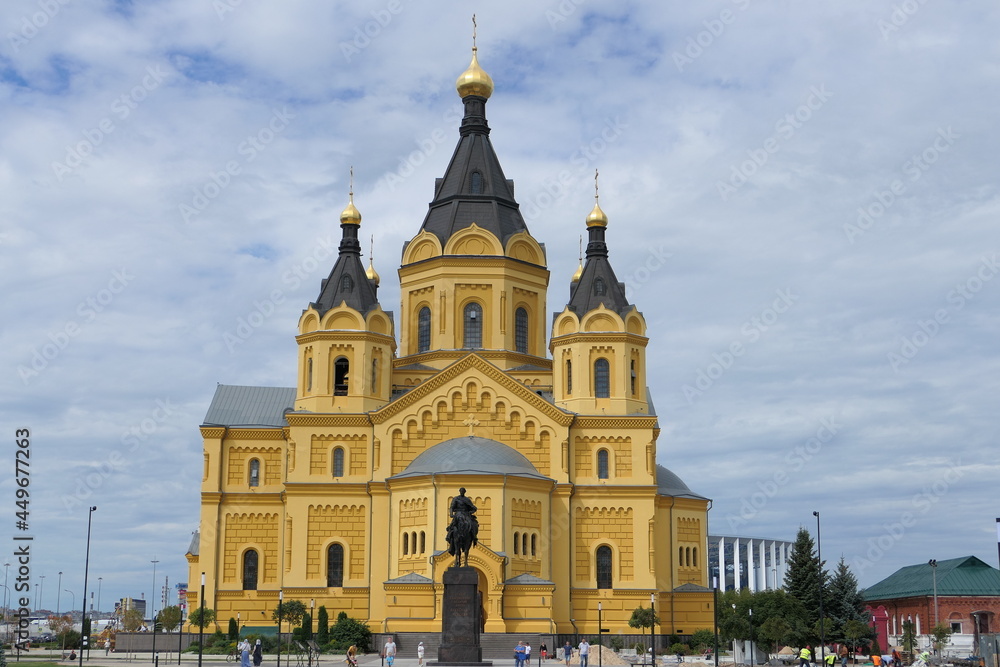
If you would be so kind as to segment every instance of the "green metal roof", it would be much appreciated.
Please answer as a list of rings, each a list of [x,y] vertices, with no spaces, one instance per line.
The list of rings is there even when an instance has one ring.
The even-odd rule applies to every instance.
[[[1000,596],[1000,571],[973,556],[937,561],[936,588],[938,596]],[[902,568],[887,578],[866,589],[863,594],[866,601],[872,601],[912,597],[931,596],[934,592],[934,568],[927,563]]]

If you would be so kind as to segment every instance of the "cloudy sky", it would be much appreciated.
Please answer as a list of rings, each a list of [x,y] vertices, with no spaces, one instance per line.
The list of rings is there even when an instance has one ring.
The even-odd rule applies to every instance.
[[[551,312],[565,305],[598,167],[612,262],[649,324],[649,379],[662,427],[657,459],[713,501],[711,532],[791,539],[821,511],[823,556],[831,562],[843,555],[867,586],[907,564],[974,554],[996,566],[999,280],[996,118],[1000,100],[1000,6],[986,0],[846,0],[836,3],[741,0],[601,3],[594,0],[468,2],[252,0],[8,0],[2,4],[0,60],[0,272],[6,313],[0,332],[2,427],[11,470],[17,429],[30,429],[30,527],[17,531],[13,474],[0,477],[9,534],[34,534],[32,572],[45,608],[55,609],[62,570],[61,609],[80,605],[88,505],[96,505],[90,572],[106,610],[121,595],[150,595],[155,559],[157,586],[187,579],[184,555],[198,518],[201,446],[198,429],[217,383],[290,386],[295,375],[295,324],[332,264],[352,164],[366,255],[372,237],[384,308],[399,311],[396,277],[402,243],[416,233],[454,146],[461,107],[453,82],[469,62],[472,11],[478,12],[480,60],[497,85],[487,110],[495,146],[533,234],[548,246]]]

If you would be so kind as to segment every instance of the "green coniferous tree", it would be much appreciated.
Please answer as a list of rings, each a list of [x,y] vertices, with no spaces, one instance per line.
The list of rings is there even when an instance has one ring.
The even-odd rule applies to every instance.
[[[227,630],[228,639],[233,640],[237,640],[239,636],[239,631],[237,622],[235,618],[230,617]]]
[[[317,642],[320,646],[324,646],[330,641],[329,636],[329,616],[325,606],[320,606],[317,617]]]
[[[857,579],[846,562],[845,558],[841,556],[834,573],[829,582],[824,601],[824,607],[825,615],[833,620],[834,627],[827,629],[827,637],[839,642],[848,640],[845,630],[849,620],[867,621],[864,598],[858,587]]]
[[[800,601],[807,615],[807,626],[811,627],[817,623],[820,617],[819,613],[821,588],[824,602],[830,598],[826,590],[828,576],[823,568],[826,562],[820,562],[815,549],[815,544],[808,530],[800,528],[793,546],[784,580],[785,589],[790,596]],[[824,616],[828,614],[824,608]]]

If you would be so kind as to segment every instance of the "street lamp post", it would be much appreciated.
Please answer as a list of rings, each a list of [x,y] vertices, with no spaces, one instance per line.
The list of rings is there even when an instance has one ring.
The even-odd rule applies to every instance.
[[[650,649],[651,657],[651,663],[652,667],[656,666],[655,657],[655,636],[654,634],[656,617],[655,614],[655,593],[650,593],[651,611],[651,622],[650,637],[651,645]]]
[[[715,667],[718,667],[719,661],[718,653],[719,651],[718,615],[718,577],[713,577],[713,606],[714,628],[714,649],[713,647],[714,663]]]
[[[825,660],[825,634],[823,604],[823,563],[821,553],[820,511],[813,511],[813,515],[816,517],[817,527],[817,547],[819,571],[819,580],[818,584],[819,592],[820,632],[821,638],[821,665]]]
[[[751,667],[755,664],[753,633],[752,608],[748,609],[749,615],[749,640],[750,662]]]
[[[87,626],[86,600],[89,570],[89,557],[93,512],[97,510],[97,506],[90,506],[88,514],[88,522],[87,539],[85,555],[84,589],[82,598],[84,602],[81,619],[81,649],[79,653],[79,659],[78,666],[82,667],[83,659],[83,646],[85,641],[89,648],[89,637],[90,633]]]
[[[56,616],[59,617],[61,610],[61,585],[62,571],[58,571],[57,596],[57,607]],[[72,608],[70,611],[72,612]]]
[[[598,651],[599,663],[598,667],[603,667],[602,653],[603,639],[602,609],[602,604],[599,600],[598,605],[598,624],[599,638]]]
[[[8,562],[4,564],[5,570],[5,575],[4,584],[5,588],[4,607],[4,619],[6,620],[9,602],[10,601],[9,594],[9,588],[7,588],[8,580],[9,569],[10,563]]]
[[[152,651],[151,662],[156,663],[156,623],[155,608],[156,586],[156,564],[159,562],[154,554],[154,558],[151,562],[153,566],[153,576],[151,593],[150,598],[150,612],[152,628]]]
[[[67,592],[71,594],[72,598],[72,606],[75,606],[75,593],[69,589],[65,589],[65,592]],[[72,607],[69,613],[71,617],[72,614]]]
[[[933,589],[934,617],[935,619],[934,629],[936,629],[939,624],[938,603],[936,584],[936,577],[937,563],[936,559],[931,559],[928,564],[932,567]],[[935,652],[939,654],[940,649],[935,640]],[[933,635],[933,629],[931,634]]]
[[[203,634],[205,618],[205,605],[204,601],[205,597],[205,573],[201,572],[200,606],[201,612],[199,620],[199,648],[198,663],[199,667],[202,667],[203,653]]]
[[[101,588],[103,576],[98,578],[99,585],[97,595],[97,612],[100,613],[101,599]]]
[[[736,657],[737,649],[737,640],[735,636],[735,632],[734,631],[733,648],[733,659],[734,665],[736,664],[737,656]],[[734,626],[735,622],[736,611],[737,607],[736,604],[732,604],[733,613],[734,619]]]
[[[44,604],[43,600],[44,596],[44,583],[45,575],[40,575],[39,579],[40,579],[38,598],[38,602],[37,607],[41,608]]]
[[[279,589],[278,619],[277,618],[278,626],[277,667],[280,667],[281,663],[281,631],[282,617],[283,591]]]

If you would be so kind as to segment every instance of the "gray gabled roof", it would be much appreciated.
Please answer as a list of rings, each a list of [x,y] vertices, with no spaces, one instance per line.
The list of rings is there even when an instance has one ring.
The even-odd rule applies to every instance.
[[[429,584],[433,583],[432,579],[420,574],[413,572],[411,572],[406,574],[383,582],[386,584]]]
[[[505,585],[544,585],[555,586],[554,582],[536,576],[529,573],[525,573],[509,579],[504,582]]]
[[[686,583],[681,585],[674,588],[672,592],[707,592],[713,590],[696,584],[690,583]]]
[[[284,415],[285,411],[293,408],[297,389],[290,387],[262,387],[223,385],[219,384],[204,420],[202,426],[253,427],[265,427],[280,428],[287,425]]]
[[[200,531],[195,530],[192,535],[192,536],[187,553],[191,555],[195,556],[199,555],[200,543]]]

